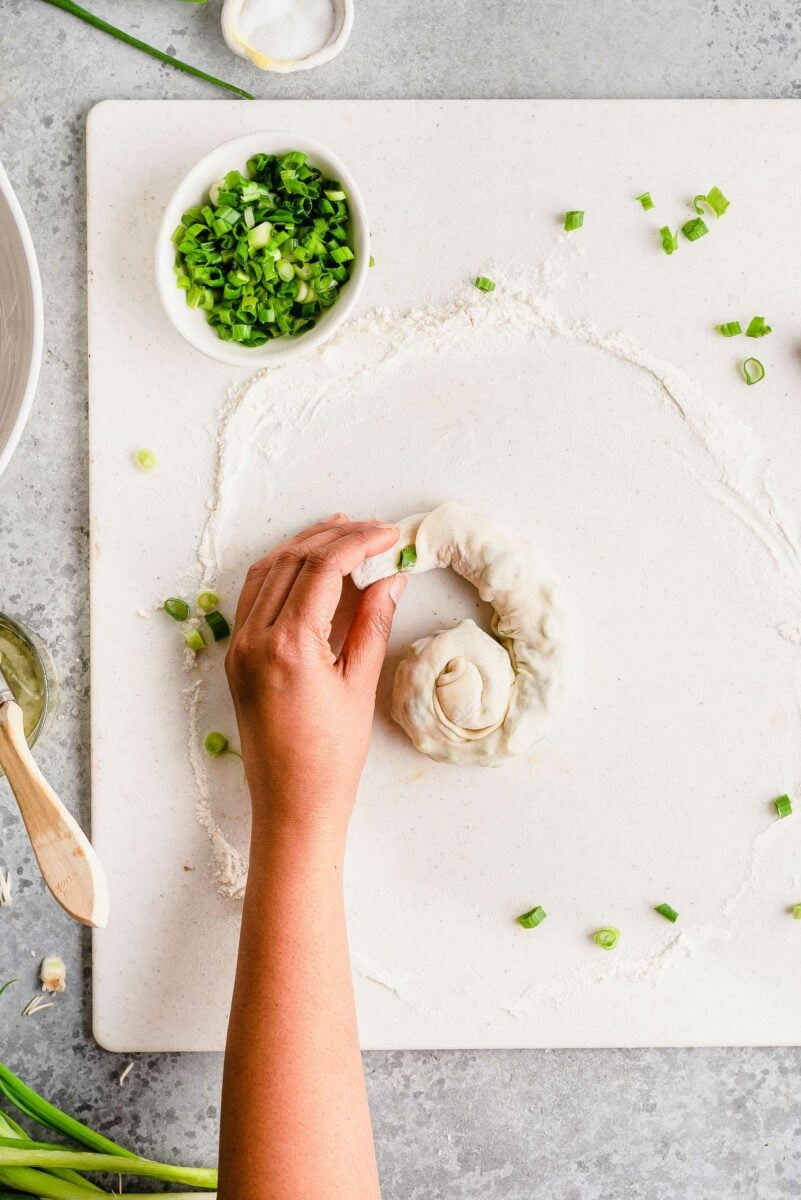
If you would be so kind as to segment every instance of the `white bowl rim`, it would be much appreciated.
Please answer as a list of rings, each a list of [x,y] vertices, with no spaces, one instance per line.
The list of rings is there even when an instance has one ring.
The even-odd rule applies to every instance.
[[[344,162],[324,144],[304,134],[284,129],[269,129],[250,132],[216,145],[193,165],[183,176],[168,201],[158,230],[155,253],[156,285],[163,309],[177,333],[191,346],[208,357],[229,366],[257,369],[277,365],[311,352],[330,339],[348,318],[359,301],[367,277],[370,255],[370,234],[365,204],[355,179]],[[330,167],[347,191],[351,222],[358,228],[361,245],[354,270],[340,297],[311,330],[297,338],[277,338],[258,348],[248,348],[219,339],[200,312],[187,309],[184,293],[176,287],[174,268],[175,253],[171,238],[182,213],[193,203],[197,204],[203,193],[220,174],[207,165],[218,157],[231,160],[227,170],[234,169],[242,156],[250,158],[267,139],[301,151]],[[191,320],[180,321],[186,314]]]
[[[0,477],[4,473],[17,447],[31,412],[39,378],[43,350],[44,332],[44,318],[41,279],[36,253],[29,227],[8,176],[0,161],[0,192],[8,205],[22,248],[30,282],[32,315],[30,348],[26,383],[18,400],[17,413],[4,445],[0,445]]]
[[[340,26],[331,39],[318,49],[300,58],[292,59],[268,59],[269,65],[265,65],[255,60],[237,45],[237,39],[229,28],[232,0],[224,0],[221,18],[224,39],[234,53],[254,63],[259,69],[275,73],[288,73],[309,69],[326,64],[339,54],[349,39],[354,21],[355,10],[353,0],[333,0],[340,11],[342,18]]]

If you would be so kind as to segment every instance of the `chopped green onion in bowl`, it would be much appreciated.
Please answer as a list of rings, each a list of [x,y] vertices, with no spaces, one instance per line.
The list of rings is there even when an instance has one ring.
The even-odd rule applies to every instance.
[[[672,255],[678,248],[678,231],[674,234],[668,226],[665,226],[660,229],[660,233],[662,244],[662,248],[667,255]]]
[[[141,448],[134,453],[134,461],[137,467],[144,472],[149,472],[155,469],[157,465],[157,459],[155,454],[150,450],[146,448]]]
[[[584,222],[585,210],[570,210],[565,213],[564,226],[564,231],[573,231],[582,227]]]
[[[685,237],[690,241],[695,241],[706,235],[709,231],[708,227],[701,217],[697,217],[687,221],[682,227],[682,231]]]
[[[310,163],[305,153],[297,150],[282,154],[257,153],[248,158],[246,175],[235,169],[210,186],[203,203],[185,210],[174,232],[176,286],[185,293],[187,307],[202,310],[219,339],[255,349],[276,338],[295,337],[311,330],[324,312],[335,304],[349,279],[357,255],[351,242],[349,202],[345,190]]]
[[[785,818],[792,814],[792,803],[788,795],[785,794],[775,799],[774,803],[778,818],[781,819]]]
[[[730,203],[719,188],[716,186],[711,188],[706,195],[699,194],[694,197],[693,204],[695,210],[699,215],[703,215],[704,207],[712,211],[718,217],[722,216],[728,208]]]
[[[651,196],[650,192],[646,191],[637,197],[637,199],[640,203],[643,210],[648,211],[654,207],[654,202]]]
[[[741,325],[739,321],[732,321],[716,325],[715,328],[721,335],[727,338],[741,334],[742,330]]]

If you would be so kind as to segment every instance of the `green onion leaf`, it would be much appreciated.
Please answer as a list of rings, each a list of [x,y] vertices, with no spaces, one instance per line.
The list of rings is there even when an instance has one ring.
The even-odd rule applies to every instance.
[[[663,903],[655,907],[655,911],[672,923],[675,923],[678,918],[678,913],[667,903]]]
[[[157,464],[157,459],[155,454],[150,449],[142,448],[135,452],[134,457],[134,462],[142,471],[149,472],[153,470]]]
[[[217,594],[213,592],[207,591],[199,594],[197,598],[197,605],[204,613],[208,613],[214,610],[219,602],[219,598]]]
[[[637,197],[637,199],[640,203],[644,211],[649,211],[654,207],[654,203],[650,193],[646,191]]]
[[[0,987],[0,996],[10,987],[14,984],[20,982],[18,978],[12,978]]]
[[[564,231],[573,231],[582,227],[584,222],[584,216],[585,214],[583,210],[571,210],[566,212],[564,222]]]
[[[662,241],[662,246],[665,253],[669,255],[673,254],[678,248],[678,231],[674,234],[667,225],[660,229],[660,233]]]
[[[716,325],[715,328],[721,335],[727,338],[738,335],[742,332],[741,326],[739,321],[733,321]]]
[[[206,643],[199,629],[195,628],[184,632],[184,640],[188,648],[196,652],[203,651],[206,647]]]
[[[792,803],[788,795],[785,794],[777,798],[774,801],[778,819],[782,819],[788,817],[792,812]]]
[[[617,928],[609,926],[601,928],[594,933],[593,939],[598,946],[605,950],[612,950],[617,944],[620,936],[620,932]]]
[[[206,622],[211,630],[215,642],[223,640],[229,636],[231,631],[229,624],[223,615],[218,610],[208,611],[205,617]]]
[[[237,86],[225,82],[157,49],[98,17],[71,0],[44,0],[49,4],[79,18],[88,24],[141,51],[186,73],[251,100],[255,98],[252,94]]]
[[[516,918],[517,922],[524,928],[535,928],[546,919],[546,914],[541,906],[537,905],[529,911],[522,914]]]
[[[417,554],[415,545],[411,545],[402,549],[399,554],[397,566],[398,570],[402,571],[414,566],[417,560]]]
[[[693,204],[696,212],[702,215],[704,211],[704,206],[714,212],[717,217],[723,216],[729,206],[729,202],[718,187],[714,187],[705,195],[699,194],[694,197]]]
[[[485,292],[491,292],[495,290],[496,286],[494,282],[487,277],[483,276],[477,276],[473,284],[476,288]]]
[[[682,227],[682,231],[685,237],[690,241],[696,241],[709,232],[708,227],[701,217],[697,217],[686,222]]]
[[[755,316],[749,323],[746,330],[746,336],[756,338],[766,336],[772,332],[772,327],[766,324],[764,316]]]
[[[164,601],[163,608],[175,621],[184,622],[189,618],[190,610],[188,603],[182,599],[176,598],[170,598]]]
[[[765,369],[763,364],[757,359],[753,357],[749,357],[742,363],[742,373],[746,382],[749,386],[760,382],[765,376]]]

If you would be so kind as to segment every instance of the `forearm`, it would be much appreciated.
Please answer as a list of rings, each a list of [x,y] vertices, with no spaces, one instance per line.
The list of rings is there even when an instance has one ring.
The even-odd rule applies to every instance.
[[[313,822],[257,817],[254,825],[250,874],[244,906],[238,968],[230,1021],[224,1080],[220,1162],[220,1200],[241,1200],[252,1196],[267,1200],[376,1200],[380,1195],[355,1017],[343,899],[344,823],[332,827]]]

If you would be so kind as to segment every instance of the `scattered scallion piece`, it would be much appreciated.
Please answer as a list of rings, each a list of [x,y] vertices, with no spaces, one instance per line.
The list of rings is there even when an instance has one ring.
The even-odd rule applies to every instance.
[[[249,348],[259,347],[276,337],[297,336],[311,329],[326,309],[334,305],[350,277],[356,254],[349,243],[350,209],[344,191],[308,161],[304,152],[292,151],[282,155],[257,153],[247,161],[246,175],[235,169],[208,188],[207,202],[187,209],[172,237],[176,250],[175,269],[177,286],[184,291],[188,307],[202,310],[219,338]]]
[[[485,292],[490,292],[494,291],[496,286],[494,282],[487,277],[483,276],[477,276],[474,282],[475,287]]]
[[[546,919],[546,914],[540,905],[538,905],[517,917],[517,923],[526,928],[535,928]]]
[[[145,448],[141,448],[134,453],[134,463],[144,472],[150,472],[156,467],[157,463],[156,455],[150,450]]]
[[[682,232],[689,241],[694,241],[699,239],[709,232],[708,227],[701,217],[697,217],[687,221],[682,227]]]
[[[757,359],[753,357],[749,357],[742,363],[742,373],[746,382],[749,386],[760,382],[765,376],[765,369],[763,364]]]
[[[772,332],[772,327],[766,324],[764,316],[755,316],[749,323],[746,330],[746,336],[754,338],[758,338],[766,336]]]
[[[375,260],[374,256],[371,255],[369,259],[369,268],[373,268],[375,265]]]
[[[219,598],[217,594],[213,592],[207,591],[199,594],[197,598],[197,606],[205,613],[213,611],[219,602]]]
[[[637,197],[637,199],[640,203],[644,211],[649,211],[655,206],[652,198],[650,192],[646,191]]]
[[[194,628],[184,632],[184,641],[188,648],[196,652],[203,651],[206,647],[206,643],[199,629]]]
[[[564,226],[564,231],[573,231],[582,227],[584,222],[585,210],[570,210],[565,213]]]
[[[617,928],[609,926],[601,928],[595,932],[593,939],[598,946],[605,950],[611,950],[616,946],[620,936],[620,932]]]
[[[49,4],[75,16],[120,41],[184,72],[248,99],[254,99],[252,94],[237,86],[233,85],[188,64],[146,43],[98,17],[71,0],[44,0]]]
[[[679,914],[667,903],[663,903],[655,907],[655,911],[672,923],[676,922]]]
[[[415,565],[417,558],[416,548],[413,544],[402,549],[399,554],[397,566],[399,571],[403,571]]]
[[[741,325],[739,321],[732,321],[716,325],[715,328],[721,335],[727,338],[741,334],[742,330]]]
[[[660,229],[660,233],[662,241],[662,246],[665,253],[669,255],[673,254],[678,248],[678,231],[674,234],[667,225]]]
[[[163,605],[164,611],[168,613],[173,619],[179,622],[184,622],[189,618],[190,610],[188,603],[182,599],[176,598],[168,598]]]
[[[206,737],[204,741],[204,749],[209,756],[215,758],[224,754],[229,749],[229,742],[227,737],[223,734],[219,732],[211,732]]]
[[[792,908],[792,913],[793,919],[797,920],[801,920],[801,904],[794,904]]]
[[[206,622],[211,630],[215,642],[223,640],[229,636],[231,631],[230,626],[225,617],[218,610],[214,610],[207,613],[205,617]]]
[[[788,795],[785,794],[776,798],[774,802],[778,818],[781,819],[788,817],[792,812],[792,803]]]
[[[699,194],[694,197],[693,204],[696,212],[702,215],[704,210],[704,206],[714,212],[717,217],[723,216],[729,206],[729,202],[718,187],[714,186],[706,195]]]

